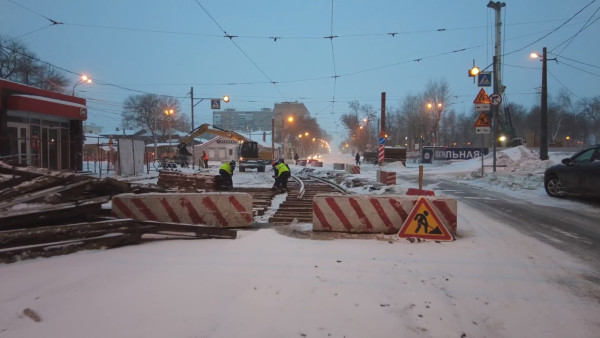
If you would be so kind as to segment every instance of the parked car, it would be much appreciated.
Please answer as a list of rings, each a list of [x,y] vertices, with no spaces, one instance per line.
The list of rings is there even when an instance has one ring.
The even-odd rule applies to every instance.
[[[544,174],[544,186],[548,195],[555,197],[565,197],[569,195],[595,196],[600,197],[600,144],[588,147],[578,152],[569,158],[562,159],[562,163],[547,168]]]

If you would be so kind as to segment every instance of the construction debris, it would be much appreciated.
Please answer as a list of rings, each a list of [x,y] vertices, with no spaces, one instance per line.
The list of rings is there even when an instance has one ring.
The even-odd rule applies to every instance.
[[[236,238],[237,234],[236,230],[172,223],[142,222],[129,219],[115,219],[110,214],[110,203],[113,196],[125,193],[165,192],[167,187],[170,190],[186,187],[194,191],[205,190],[215,190],[215,177],[208,175],[185,174],[170,172],[165,175],[161,172],[164,188],[153,185],[134,184],[110,178],[99,179],[82,174],[54,171],[30,167],[26,168],[12,167],[0,162],[0,262],[9,263],[17,260],[65,254],[85,249],[109,248],[131,244],[137,244],[147,240],[171,238],[185,239],[196,238]],[[180,175],[167,175],[175,173]]]
[[[158,186],[166,189],[171,189],[182,192],[190,192],[213,191],[218,189],[218,184],[220,184],[220,176],[211,175],[199,173],[186,173],[174,171],[164,170],[160,171],[157,183]]]

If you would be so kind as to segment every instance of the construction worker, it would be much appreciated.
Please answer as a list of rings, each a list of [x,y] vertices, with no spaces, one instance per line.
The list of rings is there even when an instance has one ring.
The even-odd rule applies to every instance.
[[[228,190],[231,190],[233,187],[232,177],[235,169],[236,164],[236,160],[230,160],[232,161],[226,162],[220,167],[219,172],[219,173],[221,177],[221,188]]]
[[[206,151],[203,151],[202,160],[203,160],[203,164],[204,168],[208,168],[208,161],[209,157],[207,152],[206,154]]]
[[[288,191],[287,187],[287,183],[290,176],[290,170],[288,166],[284,161],[284,159],[280,159],[273,165],[275,174],[275,183],[271,190],[278,189]]]

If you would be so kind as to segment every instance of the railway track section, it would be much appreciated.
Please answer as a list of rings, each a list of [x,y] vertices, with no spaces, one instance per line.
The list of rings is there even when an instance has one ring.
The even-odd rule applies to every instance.
[[[312,176],[304,176],[300,177],[295,177],[289,182],[288,187],[289,191],[285,200],[277,208],[273,215],[269,218],[268,223],[272,225],[288,225],[294,222],[312,222],[312,200],[315,195],[321,193],[337,193],[348,194],[348,191],[328,181]]]

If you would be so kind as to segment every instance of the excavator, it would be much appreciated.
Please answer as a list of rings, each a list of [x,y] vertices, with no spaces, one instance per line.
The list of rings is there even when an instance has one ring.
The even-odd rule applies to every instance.
[[[240,172],[243,172],[247,169],[257,169],[258,172],[265,172],[265,167],[271,164],[272,160],[272,155],[271,151],[261,149],[260,145],[256,142],[252,141],[244,136],[233,131],[226,130],[215,126],[211,126],[208,124],[202,124],[187,136],[181,139],[177,147],[179,156],[189,156],[193,155],[187,150],[187,144],[191,144],[194,138],[206,133],[222,136],[236,141],[239,143],[238,150],[238,167]]]

